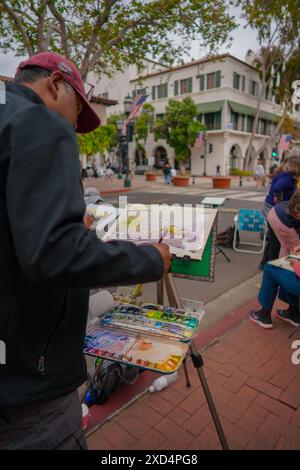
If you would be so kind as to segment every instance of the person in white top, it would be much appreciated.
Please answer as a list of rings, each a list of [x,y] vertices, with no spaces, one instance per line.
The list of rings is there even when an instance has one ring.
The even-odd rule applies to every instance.
[[[265,170],[261,162],[258,162],[258,163],[255,169],[255,175],[256,187],[258,191],[261,191],[262,188],[265,184]]]

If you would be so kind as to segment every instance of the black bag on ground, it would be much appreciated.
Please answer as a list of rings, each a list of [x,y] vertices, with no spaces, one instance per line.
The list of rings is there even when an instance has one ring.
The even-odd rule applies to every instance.
[[[123,364],[118,363],[113,361],[105,360],[96,378],[93,392],[96,397],[96,403],[100,404],[104,403],[115,390],[125,383],[129,384],[133,384],[137,379],[140,371],[138,367],[130,366]]]
[[[233,226],[229,226],[225,231],[221,232],[217,235],[217,244],[224,247],[229,248],[233,248],[234,233],[235,227]],[[239,246],[239,234],[237,231],[237,238],[236,245]]]

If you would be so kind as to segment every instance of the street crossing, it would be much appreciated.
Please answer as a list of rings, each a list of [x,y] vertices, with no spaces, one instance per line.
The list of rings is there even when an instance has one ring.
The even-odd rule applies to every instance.
[[[236,190],[212,189],[188,188],[183,188],[177,187],[175,188],[171,187],[166,190],[163,188],[159,188],[147,189],[146,193],[157,194],[162,193],[183,195],[187,195],[192,196],[192,195],[204,197],[206,196],[215,197],[223,197],[227,200],[244,200],[263,203],[266,197],[266,193],[260,193],[256,191]]]

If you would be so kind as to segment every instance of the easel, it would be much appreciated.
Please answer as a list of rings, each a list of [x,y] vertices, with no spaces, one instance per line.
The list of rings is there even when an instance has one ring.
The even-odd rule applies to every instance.
[[[200,203],[207,207],[211,207],[215,209],[219,209],[224,204],[225,198],[205,197]],[[217,250],[216,254],[217,254],[221,253],[226,260],[228,261],[226,262],[231,262],[231,260],[226,254],[222,248],[217,243],[216,246],[216,250]]]
[[[203,369],[203,360],[201,355],[197,350],[193,340],[189,347],[189,353],[192,359],[193,364],[197,372],[206,400],[209,407],[212,418],[223,450],[227,450],[229,449],[225,435],[212,397]],[[176,288],[172,274],[170,273],[164,275],[162,279],[157,282],[157,301],[158,305],[164,305],[164,286],[166,289],[170,307],[182,308],[182,303]],[[212,280],[214,275],[214,262],[215,256],[214,253],[211,257],[209,272],[205,277],[210,280]],[[216,229],[217,219],[214,220],[212,227],[211,246],[214,246],[216,235]],[[184,372],[186,380],[186,386],[191,387],[185,358],[183,362]],[[102,361],[96,366],[91,382],[89,383],[93,384],[102,366]],[[90,388],[90,384],[86,389],[81,401],[83,403]],[[200,275],[197,272],[197,279],[201,280]],[[183,277],[187,277],[185,274]]]
[[[213,399],[204,373],[203,368],[203,359],[201,355],[197,350],[193,340],[189,349],[193,364],[196,370],[213,420],[221,445],[223,450],[228,450],[229,448]],[[164,284],[167,292],[170,307],[182,308],[183,306],[175,285],[173,277],[171,273],[167,273],[157,284],[157,302],[160,306],[164,304]],[[191,387],[185,357],[183,364],[184,372],[186,380],[186,386]]]

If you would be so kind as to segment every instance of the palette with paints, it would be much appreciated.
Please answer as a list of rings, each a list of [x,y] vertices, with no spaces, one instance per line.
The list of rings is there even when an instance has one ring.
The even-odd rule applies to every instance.
[[[99,326],[94,326],[88,330],[85,339],[83,353],[89,355],[109,359],[131,364],[145,369],[167,373],[173,373],[179,368],[188,350],[189,343],[184,343],[180,341],[166,340],[162,340],[153,336],[141,335],[132,333],[124,334],[124,332],[108,330]]]
[[[167,309],[160,311],[146,308],[142,308],[134,305],[119,305],[104,315],[100,317],[100,325],[102,326],[118,328],[124,330],[134,332],[142,332],[145,334],[157,335],[163,337],[168,337],[183,341],[190,341],[195,336],[199,323],[198,317],[180,314],[175,313],[173,309]]]

